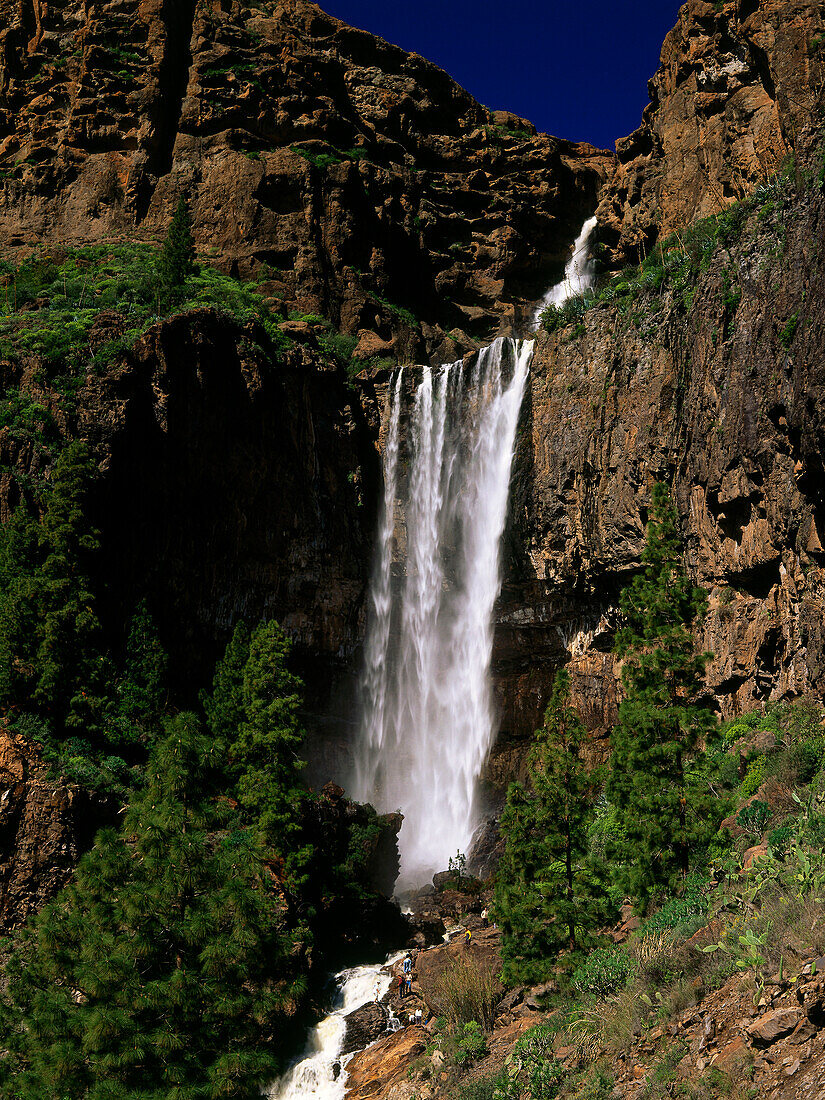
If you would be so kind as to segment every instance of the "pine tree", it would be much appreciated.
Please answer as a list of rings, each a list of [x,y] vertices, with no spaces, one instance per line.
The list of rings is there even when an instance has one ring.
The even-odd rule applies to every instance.
[[[181,300],[186,282],[197,270],[191,215],[186,198],[182,196],[179,201],[168,230],[161,252],[158,257],[156,270],[159,292],[159,304],[162,312]]]
[[[229,745],[229,758],[237,775],[236,791],[239,802],[258,824],[267,840],[285,860],[291,887],[297,888],[305,874],[311,851],[300,843],[306,793],[299,777],[305,762],[297,755],[305,735],[300,718],[302,682],[288,671],[287,662],[291,648],[290,641],[276,622],[260,623],[250,635],[248,656],[244,666],[241,695],[243,714],[235,738]]]
[[[101,732],[105,719],[107,678],[110,672],[104,653],[90,575],[91,564],[100,547],[99,535],[88,519],[90,489],[97,471],[93,457],[86,443],[75,441],[64,448],[57,460],[40,524],[20,509],[3,535],[0,557],[0,652],[3,656],[4,672],[0,678],[0,691],[6,703],[37,708],[61,726],[94,736]]]
[[[249,632],[244,622],[239,620],[228,644],[223,657],[216,667],[211,694],[202,691],[201,698],[209,730],[225,750],[236,737],[245,716],[243,697],[244,669],[249,658]]]
[[[77,880],[43,910],[23,936],[6,969],[0,1024],[7,1056],[0,1060],[0,1092],[26,1100],[70,1096],[77,1100],[236,1097],[252,1100],[280,1068],[272,1042],[305,990],[292,940],[283,930],[284,906],[266,862],[266,852],[226,799],[204,796],[217,785],[221,754],[203,738],[195,716],[179,715],[149,760],[147,789],[129,806],[121,834],[105,829],[78,867]]]
[[[124,743],[143,742],[154,739],[161,727],[167,690],[168,658],[160,642],[154,620],[144,600],[138,606],[130,623],[123,665],[123,672],[117,686],[117,712],[118,741]]]
[[[99,533],[88,520],[89,490],[97,471],[91,451],[85,443],[77,440],[66,447],[56,462],[52,487],[41,527],[41,542],[45,552],[38,593],[39,617],[36,684],[33,699],[42,705],[56,708],[69,728],[82,729],[87,735],[101,729],[105,704],[105,680],[110,671],[103,652],[101,633],[89,571],[89,564],[100,548]]]
[[[16,706],[30,697],[35,671],[35,633],[38,623],[36,601],[36,574],[42,562],[39,537],[39,525],[22,503],[15,511],[7,524],[0,526],[0,701],[4,707]]]
[[[677,516],[666,485],[659,483],[654,488],[641,571],[623,591],[620,603],[624,621],[616,636],[615,652],[622,660],[623,697],[612,737],[612,756],[606,795],[616,807],[622,839],[613,857],[625,863],[628,890],[642,903],[657,886],[675,887],[688,871],[692,855],[714,830],[708,797],[692,776],[691,764],[703,739],[716,722],[712,713],[697,701],[702,688],[705,667],[710,655],[696,652],[691,627],[701,621],[706,609],[705,593],[690,581],[683,563]]]
[[[225,754],[233,791],[248,822],[255,825],[284,862],[286,881],[297,894],[306,877],[312,852],[302,838],[308,796],[300,778],[304,762],[297,753],[305,737],[300,717],[303,684],[289,671],[287,665],[291,647],[289,640],[276,622],[261,622],[250,635],[243,623],[239,623],[215,672],[211,694],[203,693],[201,699],[211,733]]]
[[[576,950],[587,930],[598,924],[603,912],[594,888],[596,871],[587,858],[588,825],[591,817],[596,775],[588,770],[580,752],[587,732],[576,711],[569,706],[570,680],[566,670],[558,671],[542,729],[538,730],[528,760],[527,784],[511,783],[500,827],[506,846],[498,869],[495,908],[503,933],[502,954],[507,982],[535,981],[545,977],[560,949]]]

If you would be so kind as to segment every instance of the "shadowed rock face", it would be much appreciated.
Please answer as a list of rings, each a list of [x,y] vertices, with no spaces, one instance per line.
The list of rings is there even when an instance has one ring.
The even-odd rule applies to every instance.
[[[521,319],[562,266],[569,243],[596,202],[597,190],[613,158],[588,146],[550,138],[516,116],[482,107],[435,65],[332,18],[304,0],[267,0],[249,10],[236,1],[154,0],[43,5],[35,0],[0,1],[0,246],[29,248],[35,240],[60,241],[163,234],[181,194],[192,204],[198,248],[232,271],[268,278],[272,289],[303,310],[323,313],[349,334],[365,333],[364,355],[392,353],[448,359]],[[397,307],[411,311],[423,324],[413,328]]]
[[[602,194],[598,214],[605,261],[613,265],[637,262],[647,254],[657,239],[750,193],[758,182],[774,174],[791,153],[803,154],[820,139],[820,120],[817,114],[825,81],[825,54],[819,44],[824,27],[822,5],[811,0],[727,0],[723,4],[691,0],[680,8],[678,22],[663,43],[660,68],[649,83],[650,101],[638,130],[616,144],[618,164]]]

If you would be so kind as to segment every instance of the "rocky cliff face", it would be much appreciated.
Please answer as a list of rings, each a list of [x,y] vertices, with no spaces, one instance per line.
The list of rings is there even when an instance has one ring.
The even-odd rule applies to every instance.
[[[54,782],[31,743],[10,731],[4,719],[0,724],[0,930],[6,932],[20,925],[72,878],[78,857],[91,840],[91,823],[103,820],[105,816],[101,806],[91,807],[88,795],[72,784]]]
[[[53,6],[33,0],[3,0],[0,11],[0,247],[30,249],[35,241],[104,240],[116,235],[163,233],[181,194],[191,201],[198,247],[233,272],[258,276],[300,310],[324,314],[346,333],[363,334],[362,353],[447,359],[520,320],[563,263],[567,244],[595,204],[598,187],[613,158],[590,147],[539,135],[528,121],[482,107],[436,66],[326,15],[306,0],[267,0],[248,9],[239,3],[151,0]]]
[[[295,641],[297,660],[327,698],[333,669],[347,668],[362,630],[361,619],[373,518],[364,501],[375,497],[376,453],[345,375],[297,344],[277,364],[266,356],[258,341],[262,336],[203,309],[157,324],[138,341],[135,350],[103,372],[89,367],[71,410],[36,361],[4,365],[3,381],[49,409],[64,434],[79,434],[95,445],[102,473],[95,518],[103,531],[103,613],[107,624],[121,624],[140,600],[147,597],[158,616],[179,687],[208,682],[215,657],[238,618],[255,621],[263,614],[277,618]],[[0,434],[0,458],[5,469],[0,486],[4,517],[16,502],[16,480],[8,471],[22,468],[30,478],[47,475],[48,454],[7,427]]]
[[[776,202],[751,213],[737,242],[718,247],[697,280],[690,308],[670,292],[642,290],[622,304],[606,303],[586,312],[580,323],[538,338],[518,452],[508,570],[497,633],[497,668],[506,732],[516,733],[537,724],[546,701],[549,669],[569,660],[579,703],[593,730],[605,730],[615,715],[618,683],[610,650],[617,593],[640,561],[652,483],[661,479],[673,485],[692,573],[709,594],[709,611],[699,642],[715,655],[709,667],[708,690],[711,703],[726,717],[764,701],[825,692],[825,553],[822,548],[825,416],[822,312],[825,288],[821,249],[825,203],[816,180],[797,189],[791,179]],[[510,769],[505,746],[498,771]]]
[[[617,166],[601,196],[598,215],[604,259],[613,264],[640,261],[659,238],[748,195],[758,183],[776,172],[789,155],[805,156],[819,139],[822,93],[825,82],[825,61],[822,6],[809,0],[728,0],[719,3],[691,0],[681,7],[677,24],[664,41],[660,68],[649,83],[650,101],[638,130],[617,143]]]

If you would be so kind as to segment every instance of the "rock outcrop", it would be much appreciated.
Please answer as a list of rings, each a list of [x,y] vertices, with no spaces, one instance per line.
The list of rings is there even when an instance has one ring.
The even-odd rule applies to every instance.
[[[383,1034],[387,1029],[389,1016],[387,1010],[381,1004],[369,1003],[356,1009],[345,1016],[345,1036],[340,1053],[346,1055],[363,1049]]]
[[[480,105],[435,65],[326,15],[306,0],[268,0],[249,9],[237,1],[154,0],[44,6],[30,0],[2,0],[0,21],[0,248],[29,250],[37,240],[53,243],[163,234],[181,194],[191,202],[198,248],[231,271],[264,279],[299,310],[327,315],[343,331],[361,336],[361,353],[451,358],[504,326],[515,325],[560,269],[575,233],[596,204],[597,191],[613,157],[589,146],[539,135],[528,121]]]
[[[72,877],[79,854],[90,838],[88,834],[90,819],[100,820],[99,814],[90,814],[87,795],[72,784],[55,783],[32,743],[11,732],[5,722],[0,722],[0,931],[7,932],[21,925]]]
[[[812,0],[726,0],[720,3],[691,0],[681,7],[677,24],[664,41],[660,68],[649,83],[650,101],[638,130],[616,143],[618,164],[602,194],[597,214],[604,258],[609,264],[636,263],[648,254],[656,240],[751,193],[756,185],[774,174],[790,155],[805,156],[821,139],[819,113],[825,81],[825,52],[822,48],[824,24],[822,6]]]
[[[496,666],[505,737],[539,725],[551,668],[569,662],[578,705],[596,735],[613,721],[618,694],[611,648],[618,590],[639,566],[652,483],[659,479],[673,484],[691,571],[709,594],[709,612],[698,644],[714,654],[707,677],[710,702],[726,717],[765,701],[825,693],[825,553],[822,549],[825,416],[822,331],[825,273],[818,242],[825,223],[825,203],[818,187],[789,185],[779,215],[753,213],[737,243],[720,247],[697,280],[690,310],[654,291],[623,307],[608,303],[586,313],[579,328],[541,335],[533,362],[516,465],[505,584],[496,635]],[[505,766],[493,774],[515,770],[504,741]]]
[[[388,1036],[372,1046],[354,1055],[347,1067],[348,1074],[346,1095],[348,1100],[368,1100],[388,1095],[393,1086],[398,1084],[406,1079],[410,1062],[424,1052],[430,1035],[422,1026],[410,1025]]]

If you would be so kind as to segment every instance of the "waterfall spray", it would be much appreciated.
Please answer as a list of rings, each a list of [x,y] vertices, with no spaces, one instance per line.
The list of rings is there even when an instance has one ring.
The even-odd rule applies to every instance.
[[[388,399],[384,471],[385,489],[365,651],[364,716],[356,758],[355,795],[385,811],[401,809],[406,818],[400,836],[401,888],[422,883],[458,850],[466,851],[477,822],[476,784],[496,731],[489,674],[493,640],[493,608],[500,589],[500,544],[505,522],[517,423],[533,345],[503,337],[481,351],[472,366],[460,362],[434,370],[425,367],[414,398],[407,433],[407,494],[399,503],[401,374],[397,378]],[[392,589],[393,537],[396,507],[402,509],[406,524],[406,553],[400,585]]]

